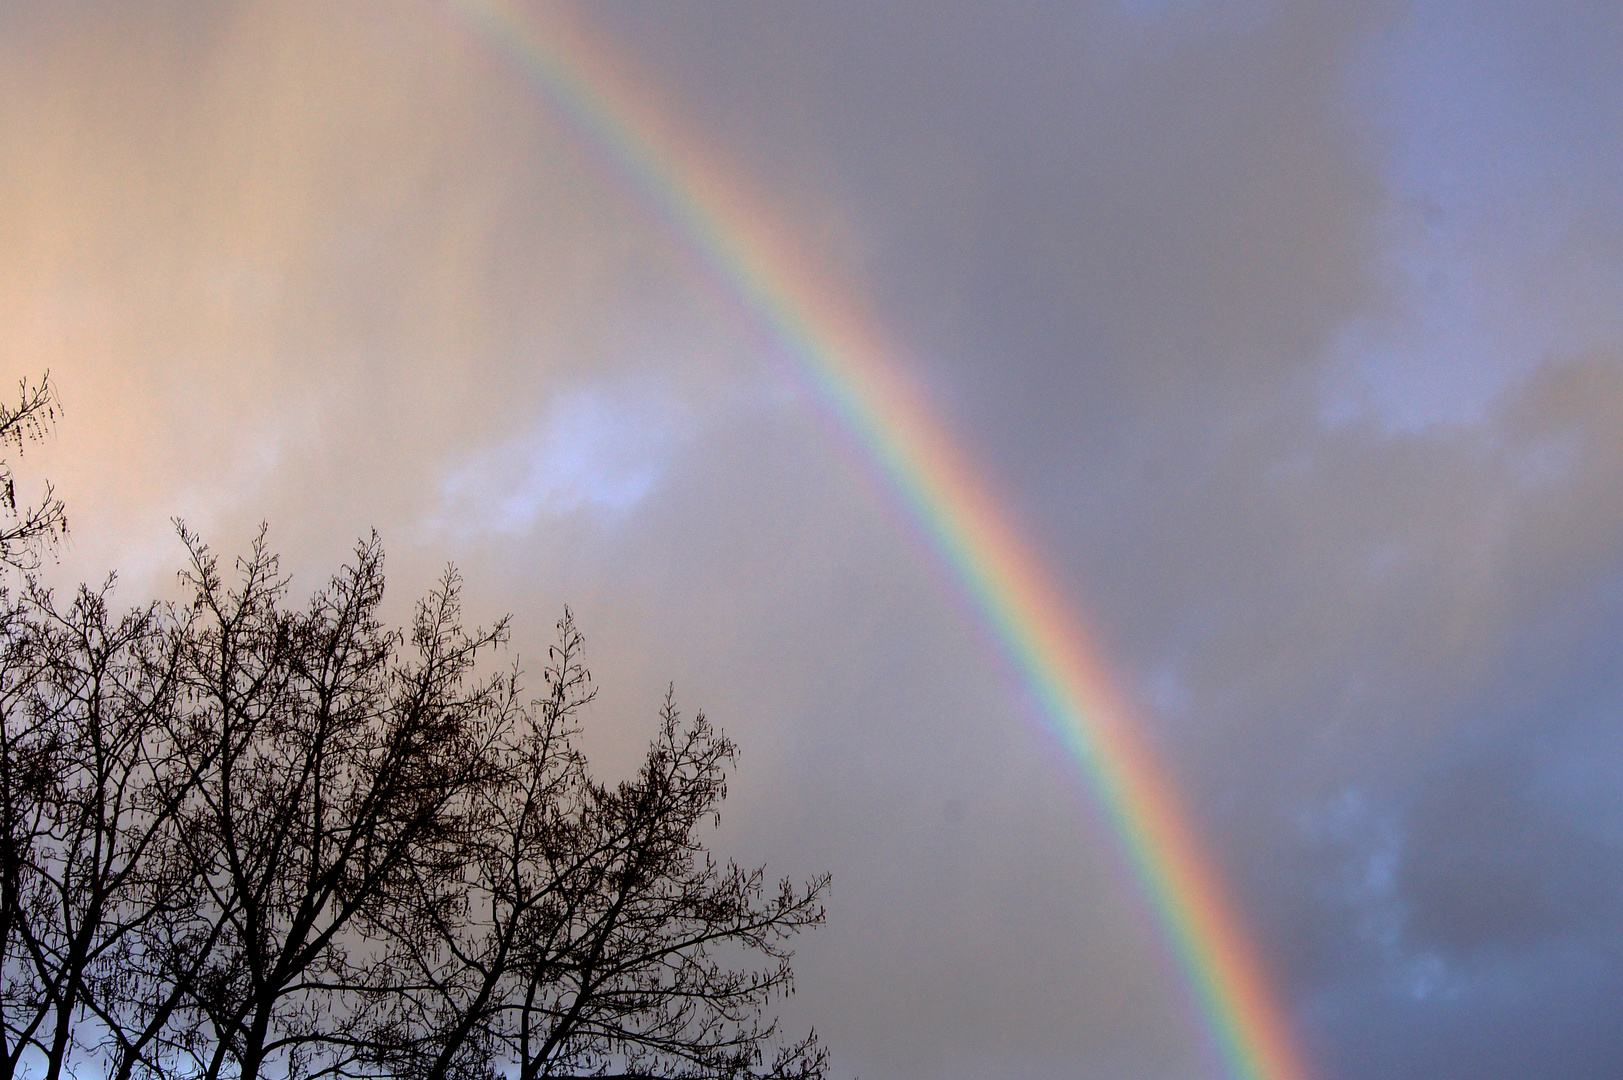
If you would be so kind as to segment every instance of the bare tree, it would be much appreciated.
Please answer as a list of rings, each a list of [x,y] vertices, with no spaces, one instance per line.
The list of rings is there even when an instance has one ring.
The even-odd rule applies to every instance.
[[[580,637],[567,610],[546,674],[549,695],[522,712],[500,734],[486,782],[467,791],[463,819],[467,826],[441,861],[423,863],[425,872],[452,866],[453,873],[420,872],[402,890],[401,901],[379,920],[379,931],[389,940],[392,980],[377,997],[374,1022],[367,1036],[381,1071],[407,1076],[486,1077],[504,1049],[496,1031],[524,957],[558,947],[579,893],[588,889],[596,876],[597,838],[590,836],[578,812],[590,788],[584,757],[574,745],[574,713],[596,695],[578,662]]]
[[[507,620],[473,631],[462,626],[459,577],[449,570],[403,632],[382,626],[383,552],[375,534],[306,606],[297,609],[263,531],[228,577],[207,547],[182,527],[191,601],[112,613],[112,584],[77,591],[66,607],[30,577],[16,593],[0,586],[0,1080],[28,1074],[55,1080],[94,1060],[115,1080],[391,1077],[414,1080],[491,1080],[498,1076],[821,1080],[828,1063],[814,1036],[782,1042],[768,1006],[792,988],[788,940],[822,921],[827,876],[797,886],[711,857],[702,834],[717,819],[737,747],[700,714],[684,721],[667,696],[648,755],[633,779],[610,785],[593,778],[578,744],[580,715],[596,693],[581,660],[582,638],[566,608],[540,700],[524,703],[518,667],[484,674],[485,658],[507,641]],[[53,493],[20,510],[9,466],[0,464],[0,563],[28,573],[67,526]],[[18,448],[45,432],[56,413],[54,390],[46,379],[0,410],[0,437]]]
[[[36,716],[34,697],[42,667],[40,638],[28,602],[0,584],[0,1076],[13,1076],[26,1053],[39,1050],[56,1002],[49,1000],[54,984],[39,984],[39,931],[50,925],[53,904],[47,887],[33,871],[41,851],[50,846],[53,779],[60,760],[60,734],[55,725]],[[20,508],[10,461],[0,457],[0,564],[21,570],[37,568],[42,551],[66,534],[66,512],[48,484],[39,504]],[[21,381],[17,406],[0,405],[0,445],[9,444],[17,451],[48,433],[60,408],[47,373],[35,386]]]
[[[9,462],[0,457],[0,509],[10,521],[0,527],[0,563],[19,569],[29,570],[39,566],[41,551],[67,535],[66,509],[48,482],[38,503],[19,505],[14,474]],[[24,380],[19,384],[18,401],[15,406],[0,405],[0,445],[9,444],[20,454],[26,442],[39,440],[49,433],[62,408],[47,371],[35,385]]]
[[[347,1030],[347,994],[366,985],[364,931],[366,918],[389,904],[406,876],[444,847],[460,794],[485,779],[485,747],[511,707],[512,686],[503,676],[471,684],[467,678],[479,654],[505,638],[505,624],[469,634],[459,625],[458,580],[451,574],[419,607],[406,657],[400,635],[384,631],[375,615],[383,590],[380,547],[374,537],[301,615],[278,607],[286,586],[261,539],[240,566],[241,587],[227,589],[208,550],[193,540],[191,578],[203,616],[184,666],[196,703],[186,741],[209,755],[179,834],[205,894],[200,910],[224,927],[183,1009],[208,1036],[175,1042],[202,1076],[254,1078],[273,1059],[286,1075],[347,1071],[349,1060],[364,1050]]]
[[[393,928],[396,947],[407,962],[394,1024],[374,1045],[396,1048],[396,1074],[437,1079],[486,1076],[514,1065],[520,1078],[592,1075],[631,1077],[821,1077],[827,1062],[814,1037],[775,1050],[776,1023],[762,1019],[767,1004],[792,986],[787,938],[822,921],[826,876],[797,889],[786,880],[769,890],[763,870],[716,864],[699,837],[701,826],[716,820],[736,746],[700,716],[684,723],[668,698],[647,758],[635,779],[610,787],[591,780],[574,742],[574,713],[596,693],[580,660],[581,636],[567,611],[545,677],[550,694],[523,715],[505,747],[500,779],[476,791],[463,878],[446,884],[420,880],[415,922]]]
[[[15,1076],[25,1054],[40,1049],[40,1032],[50,1016],[50,1005],[38,991],[27,928],[49,918],[49,902],[30,868],[49,831],[49,792],[58,749],[55,730],[34,723],[29,703],[38,669],[38,642],[24,606],[7,595],[0,595],[0,746],[0,1075]]]
[[[29,1043],[44,1056],[43,1075],[52,1080],[64,1074],[77,1015],[97,1011],[97,984],[118,967],[132,937],[173,902],[173,890],[154,876],[177,809],[171,774],[177,766],[163,723],[173,712],[175,690],[173,637],[165,633],[156,605],[113,619],[107,607],[111,581],[100,591],[81,589],[66,610],[58,610],[51,593],[31,583],[23,599],[30,640],[27,689],[8,717],[27,729],[44,770],[28,845],[14,856],[24,899],[10,906],[11,932],[18,946],[13,974],[31,984],[32,996],[12,995],[6,1024],[19,1036],[4,1066],[9,1073],[17,1069],[17,1051]],[[22,738],[7,738],[8,747],[21,745]]]

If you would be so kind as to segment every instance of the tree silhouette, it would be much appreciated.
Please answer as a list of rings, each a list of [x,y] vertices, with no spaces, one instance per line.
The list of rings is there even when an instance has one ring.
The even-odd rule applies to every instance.
[[[9,462],[0,457],[0,513],[11,520],[0,527],[0,563],[25,570],[38,568],[41,551],[67,534],[67,522],[64,504],[55,497],[53,488],[47,484],[38,503],[19,506],[14,476]],[[27,442],[40,440],[49,433],[62,408],[47,371],[33,386],[26,379],[19,383],[18,403],[14,406],[0,405],[0,446],[10,444],[19,454]]]
[[[184,526],[189,600],[113,614],[111,581],[62,601],[31,578],[0,595],[0,1074],[60,1078],[91,1062],[112,1078],[402,1077],[822,1078],[828,1063],[814,1036],[784,1042],[766,1010],[791,988],[789,938],[822,920],[827,876],[797,887],[711,856],[702,831],[717,819],[737,747],[700,714],[684,721],[667,695],[647,757],[634,778],[614,785],[595,780],[578,745],[580,714],[596,693],[582,661],[582,636],[566,608],[536,701],[525,700],[518,668],[486,670],[509,636],[506,618],[487,629],[463,628],[460,578],[449,570],[402,631],[382,625],[383,551],[375,535],[301,608],[263,532],[230,571]],[[0,504],[13,523],[0,531],[0,561],[26,572],[66,527],[59,502],[18,510],[9,468],[0,463]],[[0,416],[0,435],[19,449],[56,411],[45,381]]]
[[[581,635],[566,610],[545,676],[549,694],[506,730],[497,777],[471,790],[467,819],[474,824],[456,882],[426,877],[415,882],[415,902],[390,929],[403,961],[400,998],[389,1015],[390,1031],[372,1042],[394,1049],[409,1075],[438,1078],[489,1076],[494,1062],[514,1063],[521,1078],[564,1075],[673,1076],[818,1076],[825,1057],[812,1039],[788,1047],[758,1070],[777,1031],[760,1020],[766,1002],[792,985],[784,939],[822,920],[826,876],[796,890],[787,880],[768,890],[763,871],[717,864],[704,848],[698,830],[717,815],[736,747],[700,714],[685,724],[668,697],[660,712],[660,729],[636,778],[611,788],[593,781],[572,741],[574,713],[594,696],[589,675],[580,663]],[[716,959],[720,952],[756,954],[769,965],[743,970]]]

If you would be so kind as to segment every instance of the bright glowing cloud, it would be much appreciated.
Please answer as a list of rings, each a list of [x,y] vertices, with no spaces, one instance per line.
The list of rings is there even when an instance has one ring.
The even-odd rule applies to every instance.
[[[578,389],[555,398],[541,419],[518,437],[473,451],[450,466],[441,485],[441,507],[429,523],[429,532],[465,536],[481,534],[526,535],[542,520],[586,512],[611,523],[629,513],[656,488],[687,429],[681,410],[673,399],[647,387],[613,388]]]

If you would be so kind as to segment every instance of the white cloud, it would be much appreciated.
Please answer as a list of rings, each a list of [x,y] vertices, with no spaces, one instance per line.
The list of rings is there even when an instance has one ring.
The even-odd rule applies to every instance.
[[[580,389],[557,397],[536,424],[518,438],[476,450],[451,465],[442,481],[440,510],[429,523],[429,532],[467,536],[479,534],[525,535],[541,520],[588,512],[611,522],[627,515],[656,488],[686,427],[682,411],[672,398],[646,386]]]

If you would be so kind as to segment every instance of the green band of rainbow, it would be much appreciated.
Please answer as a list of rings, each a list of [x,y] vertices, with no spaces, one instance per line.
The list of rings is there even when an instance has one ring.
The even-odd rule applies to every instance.
[[[589,33],[560,8],[523,9],[512,0],[451,0],[601,156],[792,353],[808,379],[887,477],[944,558],[1045,712],[1048,724],[1073,757],[1119,840],[1190,984],[1215,1048],[1234,1080],[1306,1080],[1307,1074],[1261,967],[1179,810],[1179,800],[1136,731],[1132,716],[1081,629],[1062,608],[1033,554],[891,358],[897,356],[853,303],[815,275],[778,229],[660,116],[651,98],[636,91]]]

